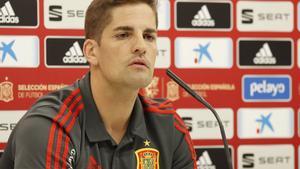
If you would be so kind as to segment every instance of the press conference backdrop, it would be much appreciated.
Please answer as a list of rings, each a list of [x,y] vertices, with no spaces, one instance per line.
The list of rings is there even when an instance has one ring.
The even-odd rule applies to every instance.
[[[234,163],[234,169],[299,169],[299,129],[300,81],[299,36],[300,25],[299,16],[300,4],[297,0],[239,1],[235,0],[229,1],[202,0],[190,1],[160,0],[158,5],[159,25],[158,52],[155,75],[150,85],[141,91],[149,97],[165,97],[173,101],[177,111],[185,122],[191,134],[197,154],[197,164],[199,169],[227,169],[217,122],[213,116],[175,83],[166,76],[165,69],[170,68],[181,77],[199,94],[209,101],[217,110],[225,127]],[[38,98],[47,93],[65,86],[71,83],[85,74],[88,70],[87,62],[83,54],[82,47],[84,40],[84,34],[83,30],[85,11],[91,0],[0,0],[0,155],[3,150],[10,134],[16,123],[34,102]]]

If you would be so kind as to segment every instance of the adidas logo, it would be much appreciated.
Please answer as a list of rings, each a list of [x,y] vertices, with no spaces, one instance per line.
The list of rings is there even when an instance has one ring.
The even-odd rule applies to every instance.
[[[85,58],[81,49],[78,41],[77,41],[73,43],[72,47],[70,47],[69,51],[66,52],[64,57],[63,58],[63,62],[66,63],[87,63],[87,60]]]
[[[11,5],[9,1],[7,1],[4,5],[4,6],[0,8],[0,23],[9,23],[18,24],[19,22],[19,17],[15,16],[15,14],[14,10]]]
[[[193,20],[192,21],[192,26],[198,26],[213,27],[215,26],[215,22],[212,18],[206,5],[202,6],[201,8],[196,15],[195,15]]]
[[[198,158],[197,165],[197,169],[216,169],[216,168],[215,164],[214,166],[209,155],[207,151],[204,151],[200,157]]]
[[[256,57],[252,59],[255,64],[276,64],[276,59],[273,55],[268,43],[264,43],[262,47],[260,48],[259,52],[256,53]]]

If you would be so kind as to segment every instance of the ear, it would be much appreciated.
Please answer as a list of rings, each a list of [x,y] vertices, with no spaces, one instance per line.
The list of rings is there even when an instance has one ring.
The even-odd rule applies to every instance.
[[[83,51],[85,56],[87,60],[91,66],[94,66],[98,65],[97,54],[97,50],[96,50],[98,46],[97,42],[95,40],[91,39],[86,39],[83,46]]]

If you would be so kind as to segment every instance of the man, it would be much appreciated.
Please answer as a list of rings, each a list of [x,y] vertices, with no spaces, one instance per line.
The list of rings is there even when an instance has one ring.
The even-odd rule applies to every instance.
[[[101,169],[196,169],[195,154],[190,137],[182,121],[172,108],[170,101],[160,99],[152,100],[138,94],[139,89],[145,87],[151,82],[157,50],[156,44],[157,32],[157,19],[156,2],[152,0],[94,0],[87,10],[85,23],[86,39],[84,46],[84,53],[90,65],[90,71],[82,79],[67,87],[43,97],[38,101],[33,106],[19,122],[9,139],[6,150],[2,157],[0,164],[1,169]]]

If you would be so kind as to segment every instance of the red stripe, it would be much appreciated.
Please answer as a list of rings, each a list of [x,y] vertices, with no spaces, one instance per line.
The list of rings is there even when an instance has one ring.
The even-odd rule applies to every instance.
[[[169,114],[175,114],[173,113],[176,111],[172,110],[167,109],[169,110],[164,110],[160,109],[157,107],[153,107],[155,106],[151,107],[146,107],[145,109],[150,112],[153,113]]]
[[[79,98],[78,96],[75,101],[70,105],[69,110],[67,114],[67,115],[64,116],[60,123],[62,127],[63,127],[68,120],[69,120],[71,115],[72,115],[72,111],[77,104],[77,103],[81,101],[82,97],[80,94]]]
[[[180,123],[180,125],[176,123],[175,122],[175,126],[177,129],[181,129],[182,132],[185,133],[185,139],[189,146],[190,152],[191,150],[192,157],[194,161],[194,168],[197,168],[196,161],[196,153],[194,149],[193,143],[191,138],[190,135],[189,131],[187,129],[186,124],[185,126],[184,122],[176,112],[175,115],[175,119],[178,120],[176,121]]]
[[[70,131],[73,126],[77,117],[83,108],[85,106],[82,104],[80,104],[76,109],[74,113],[72,115],[72,119],[70,123],[66,128],[67,134]],[[64,142],[65,148],[63,154],[63,159],[66,159],[67,161],[67,157],[69,150],[69,145],[70,139],[68,135],[66,135],[65,144]],[[66,161],[64,161],[62,165],[62,169],[66,169],[67,165]],[[73,120],[74,118],[75,120]]]
[[[194,161],[194,168],[197,168],[196,161],[196,153],[194,149],[194,147],[189,131],[187,129],[186,124],[185,126],[184,122],[176,112],[177,117],[176,115],[176,118],[177,122],[181,123],[180,124],[182,126],[178,126],[180,125],[176,123],[175,122],[175,127],[177,126],[178,131],[180,129],[181,129],[182,132],[185,133],[185,139],[189,146],[190,152],[191,150],[192,157]],[[178,127],[182,127],[180,128]]]
[[[63,154],[63,159],[67,159],[67,157],[69,150],[69,146],[70,138],[66,135],[65,143],[64,144],[65,146]],[[67,163],[65,162],[63,162],[62,167],[62,169],[66,169],[67,167]]]
[[[84,104],[80,104],[76,109],[74,114],[73,112],[73,116],[72,119],[70,123],[66,128],[66,131],[69,132],[72,128],[79,114],[84,107]]]
[[[71,115],[73,110],[76,105],[81,99],[82,97],[80,96],[78,97],[77,97],[75,101],[69,106],[69,110],[67,115],[62,118],[64,119],[60,122],[58,123],[61,125],[59,130],[58,132],[58,136],[56,146],[55,155],[54,168],[56,169],[60,167],[59,164],[60,157],[60,153],[62,142],[63,130],[60,128],[64,128],[63,127]]]
[[[180,132],[184,133],[185,137],[184,137],[186,142],[187,142],[192,158],[192,159],[194,163],[194,169],[197,169],[196,160],[196,152],[195,152],[193,144],[190,136],[188,131],[187,130],[182,128],[176,123],[174,123],[176,130],[177,128]]]
[[[173,106],[171,105],[160,105],[159,108],[173,108]]]
[[[175,110],[171,109],[164,110],[160,109],[157,107],[147,107],[146,110],[147,111],[151,113],[166,114],[173,114],[176,120],[178,120],[178,121],[181,125],[185,126],[184,122],[182,121],[180,117],[176,112]]]
[[[181,125],[184,127],[185,127],[185,125],[183,121],[180,117],[176,112],[176,111],[172,109],[164,110],[160,109],[157,107],[147,107],[146,110],[147,111],[151,113],[166,114],[170,114],[174,115],[174,117],[179,123]]]
[[[66,169],[67,166],[67,158],[69,150],[69,145],[70,139],[68,135],[66,135],[65,141],[64,143],[65,147],[63,153],[62,159],[66,161],[63,161],[62,165],[62,169]],[[83,108],[83,104],[80,104],[75,110],[73,114],[72,111],[69,111],[69,113],[71,112],[72,117],[72,121],[70,123],[66,128],[66,132],[69,133],[70,129],[68,131],[68,128],[71,128],[70,125],[73,126],[77,117]],[[59,159],[56,159],[55,164],[59,165]],[[56,152],[59,156],[60,151]],[[74,123],[72,123],[74,118],[75,118]],[[74,106],[73,107],[74,109]],[[61,140],[60,141],[61,143]]]
[[[61,110],[54,119],[56,123],[60,117],[61,118],[67,107],[75,96],[80,92],[80,91],[79,87],[78,89],[74,90],[68,98],[66,98],[66,99],[63,103],[63,108],[62,106]]]
[[[59,112],[53,120],[52,123],[48,140],[47,152],[46,157],[46,169],[50,169],[51,167],[51,166],[52,148],[54,140],[55,131],[56,129],[57,123],[56,123],[58,119],[62,116],[65,111],[67,107],[66,105],[68,105],[71,101],[80,91],[80,89],[78,88],[71,93],[69,97],[67,97],[63,103],[61,108]]]
[[[172,114],[174,117],[176,121],[174,124],[175,128],[177,129],[185,135],[185,137],[184,138],[188,145],[192,158],[194,165],[194,169],[197,169],[196,160],[196,152],[195,152],[193,144],[191,138],[187,129],[183,121],[177,113],[172,109],[164,110],[160,109],[164,107],[167,108],[172,107],[172,106],[169,101],[166,101],[158,107],[153,106],[149,107],[146,108],[147,111],[151,113],[164,114]],[[176,123],[177,122],[179,123]]]
[[[188,133],[185,135],[185,139],[189,146],[190,151],[192,156],[192,158],[194,165],[194,169],[197,169],[196,158],[196,153],[193,147],[194,147],[190,137]]]
[[[63,134],[63,130],[60,126],[58,129],[58,137],[57,141],[56,146],[54,161],[54,168],[57,169],[59,168],[60,152],[61,146],[62,146],[61,142]]]
[[[165,101],[160,104],[165,106],[168,105],[172,106],[172,102],[169,100],[165,100]]]
[[[181,118],[176,112],[175,115],[174,114],[176,121],[177,119],[177,121],[182,127],[186,129],[187,128],[184,122]]]
[[[87,169],[103,169],[101,167],[97,162],[93,156],[90,156],[88,164]]]
[[[151,105],[154,104],[153,100],[145,98],[146,97],[142,97],[144,102],[146,102],[146,103]]]
[[[46,169],[50,169],[51,167],[51,160],[52,148],[54,140],[54,135],[56,128],[56,124],[52,124],[50,131],[50,135],[48,141],[47,151],[46,160]]]

